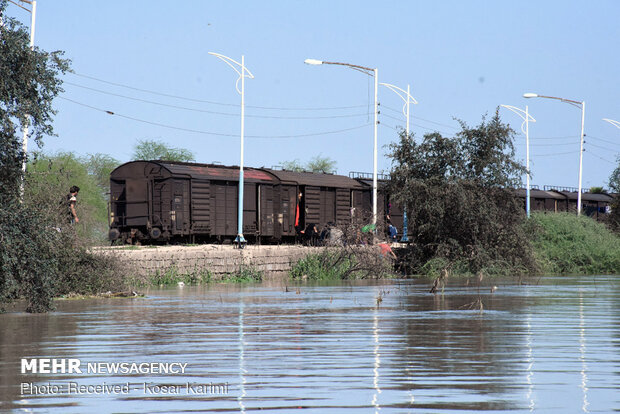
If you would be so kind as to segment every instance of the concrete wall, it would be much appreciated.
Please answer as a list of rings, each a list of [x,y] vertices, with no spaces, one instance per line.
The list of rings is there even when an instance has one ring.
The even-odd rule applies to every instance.
[[[114,255],[129,272],[138,276],[148,276],[157,272],[164,272],[174,266],[181,273],[191,273],[205,271],[209,271],[214,279],[219,279],[230,273],[238,272],[241,265],[250,266],[262,272],[266,279],[278,279],[288,277],[288,273],[294,263],[311,253],[317,253],[321,250],[315,247],[293,246],[248,246],[244,249],[236,249],[231,246],[211,245],[202,245],[198,246],[168,246],[129,248],[125,247],[101,248],[96,250],[99,254]]]

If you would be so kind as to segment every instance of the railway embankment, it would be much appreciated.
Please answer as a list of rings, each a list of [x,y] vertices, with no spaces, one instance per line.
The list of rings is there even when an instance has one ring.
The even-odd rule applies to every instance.
[[[254,272],[258,272],[266,279],[278,279],[287,278],[292,267],[295,263],[312,253],[316,253],[318,248],[295,245],[250,245],[243,249],[236,248],[231,245],[199,245],[195,246],[148,246],[112,247],[98,248],[93,251],[98,254],[106,256],[113,256],[129,276],[144,280],[152,280],[154,276],[172,272],[185,275],[208,275],[209,280],[223,280],[232,275],[243,273],[243,269],[250,269]]]

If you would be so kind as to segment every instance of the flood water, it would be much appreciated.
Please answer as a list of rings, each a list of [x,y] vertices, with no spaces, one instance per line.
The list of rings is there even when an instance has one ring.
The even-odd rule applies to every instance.
[[[491,281],[481,288],[453,281],[439,294],[430,294],[428,281],[397,281],[294,286],[274,285],[218,285],[177,287],[147,291],[147,298],[59,301],[55,312],[43,316],[14,312],[0,316],[0,412],[92,413],[255,412],[287,413],[296,410],[319,413],[374,412],[378,413],[529,412],[554,413],[607,413],[620,410],[620,276],[532,278],[523,283]],[[79,359],[82,373],[21,373],[22,358]],[[181,373],[117,373],[99,369],[87,372],[88,363],[156,364],[167,363],[187,364]],[[128,387],[123,392],[95,391],[102,386]],[[492,294],[489,284],[499,287]]]

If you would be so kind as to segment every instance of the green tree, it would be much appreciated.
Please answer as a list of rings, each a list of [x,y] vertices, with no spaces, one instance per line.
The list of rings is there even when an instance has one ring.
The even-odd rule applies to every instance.
[[[285,161],[281,162],[283,170],[284,169],[285,170],[297,172],[302,172],[306,171],[305,167],[300,163],[299,159],[296,159],[292,161]]]
[[[313,172],[320,173],[332,173],[336,168],[337,163],[333,160],[328,157],[323,157],[319,154],[311,159],[306,165],[308,170]]]
[[[58,153],[53,155],[37,154],[36,158],[28,164],[25,191],[25,204],[33,208],[37,208],[52,220],[60,213],[60,225],[66,218],[66,212],[60,204],[61,200],[67,195],[70,187],[75,185],[81,188],[78,196],[77,211],[80,221],[76,228],[80,235],[91,242],[100,243],[107,238],[108,222],[107,201],[96,171],[92,170],[89,157],[79,157],[72,153]],[[109,172],[108,174],[107,185],[109,187]]]
[[[319,154],[311,159],[304,165],[297,159],[290,161],[285,161],[281,162],[283,169],[291,171],[300,172],[328,173],[333,172],[336,168],[337,162],[333,160],[328,157],[323,157]]]
[[[110,190],[110,173],[121,164],[120,162],[111,156],[106,154],[97,153],[95,154],[88,154],[84,157],[81,158],[82,163],[85,164],[88,172],[96,181],[106,198]]]
[[[614,170],[612,172],[609,178],[609,183],[610,192],[617,194],[620,194],[620,156],[618,156],[616,160],[618,164]]]
[[[55,113],[52,107],[53,99],[62,91],[60,75],[69,70],[69,61],[61,58],[63,52],[57,51],[49,53],[36,48],[32,51],[29,47],[29,35],[27,30],[16,20],[5,15],[7,0],[0,0],[0,13],[3,17],[3,23],[0,27],[0,86],[0,147],[4,150],[0,151],[0,185],[3,189],[0,193],[0,202],[6,202],[19,196],[20,181],[22,177],[21,166],[25,156],[21,148],[21,132],[23,127],[29,126],[29,138],[33,140],[40,146],[44,135],[53,135],[52,118]]]
[[[514,132],[508,126],[502,124],[497,113],[488,123],[484,117],[478,126],[471,128],[461,121],[461,131],[453,138],[447,138],[438,133],[426,134],[419,145],[412,137],[401,134],[399,143],[391,145],[393,164],[391,175],[390,191],[394,200],[407,208],[409,223],[414,232],[413,243],[409,247],[409,263],[413,272],[429,272],[438,267],[448,267],[460,272],[467,273],[480,271],[497,272],[516,270],[534,270],[535,261],[523,227],[524,215],[522,207],[514,195],[513,186],[520,181],[520,175],[526,169],[513,159],[514,151],[512,143]]]
[[[134,151],[131,157],[135,160],[159,160],[183,162],[190,162],[195,160],[194,154],[189,150],[181,148],[176,148],[168,146],[167,144],[161,141],[153,140],[139,140],[137,144],[134,147]]]
[[[611,204],[611,214],[608,215],[606,221],[611,229],[616,232],[620,234],[620,156],[618,156],[617,161],[618,165],[616,167],[612,172],[609,178],[609,183],[610,192],[614,197]]]
[[[81,247],[73,228],[66,223],[59,227],[59,216],[49,213],[58,207],[58,197],[47,203],[34,200],[33,194],[28,192],[32,182],[26,182],[24,202],[20,202],[20,184],[23,178],[22,167],[25,155],[21,147],[21,131],[24,126],[29,125],[29,137],[40,147],[44,135],[53,135],[52,118],[55,113],[52,107],[53,100],[62,91],[60,75],[69,70],[69,62],[61,58],[63,52],[48,53],[37,48],[30,50],[28,30],[15,20],[5,15],[7,0],[0,0],[0,13],[4,21],[0,28],[0,149],[0,281],[0,309],[11,300],[21,297],[27,301],[26,310],[30,312],[43,312],[51,309],[53,296],[71,291],[78,293],[92,293],[110,288],[109,277],[113,275],[111,261],[97,258]]]
[[[0,141],[0,211],[0,229],[2,247],[0,251],[0,306],[17,297],[25,297],[29,300],[27,310],[35,312],[50,309],[53,281],[58,272],[58,262],[55,258],[53,244],[59,237],[57,233],[49,230],[49,223],[38,209],[32,209],[19,202],[20,194],[20,184],[23,178],[22,167],[25,156],[21,146],[21,129],[29,125],[29,135],[40,147],[42,136],[54,134],[51,121],[53,115],[52,102],[55,96],[62,91],[59,75],[68,70],[68,62],[60,58],[61,52],[46,53],[37,48],[30,50],[28,32],[19,22],[5,15],[7,0],[0,0],[0,13],[4,21],[0,28]]]
[[[457,139],[460,148],[462,161],[461,166],[462,171],[459,175],[465,180],[476,182],[485,187],[508,187],[515,188],[520,185],[522,176],[527,170],[522,164],[514,160],[515,152],[513,141],[515,133],[508,125],[502,123],[497,110],[494,116],[488,121],[484,118],[478,126],[471,128],[463,121],[459,121],[462,129],[457,135]]]

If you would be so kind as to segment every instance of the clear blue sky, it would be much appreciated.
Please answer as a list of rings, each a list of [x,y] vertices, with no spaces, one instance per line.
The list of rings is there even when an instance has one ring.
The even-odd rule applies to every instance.
[[[412,106],[412,128],[419,140],[424,133],[436,130],[451,136],[457,129],[456,117],[473,126],[502,103],[528,109],[538,122],[530,125],[533,183],[577,187],[581,110],[554,100],[521,98],[524,91],[586,101],[586,151],[584,155],[584,187],[606,184],[620,150],[620,130],[601,120],[605,118],[620,120],[619,76],[620,2],[613,0],[589,2],[571,0],[545,1],[323,1],[132,1],[38,0],[35,44],[46,50],[65,50],[75,72],[65,76],[65,98],[125,116],[114,116],[58,98],[55,128],[58,136],[45,139],[44,151],[70,150],[79,153],[106,153],[127,162],[138,139],[159,139],[171,145],[191,149],[199,161],[239,165],[240,97],[235,90],[236,73],[207,52],[218,52],[238,60],[245,54],[246,66],[256,77],[246,81],[246,166],[275,166],[286,160],[306,161],[319,153],[337,160],[338,173],[372,170],[372,79],[364,74],[339,66],[310,66],[303,63],[307,57],[379,68],[379,81],[410,88],[419,105]],[[379,117],[380,171],[391,168],[383,147],[397,138],[396,128],[405,125],[399,96],[383,87],[378,91],[382,109]],[[76,75],[83,75],[140,89],[226,105],[171,98],[121,87]],[[187,129],[231,135],[227,137],[172,129],[132,120],[126,117]],[[103,94],[85,87],[163,104],[195,109],[179,109]],[[502,118],[519,131],[521,122],[514,113],[501,109]],[[29,24],[29,13],[10,5],[8,14]],[[525,137],[517,136],[517,157],[525,159]],[[307,135],[341,130],[345,132],[290,138],[251,138]]]

